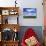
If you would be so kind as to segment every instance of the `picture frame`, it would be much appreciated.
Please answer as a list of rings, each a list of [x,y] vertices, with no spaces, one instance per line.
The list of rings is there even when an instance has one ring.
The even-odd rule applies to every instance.
[[[23,17],[26,18],[36,18],[37,16],[37,9],[35,8],[23,8]]]
[[[9,10],[2,10],[2,15],[9,15]]]

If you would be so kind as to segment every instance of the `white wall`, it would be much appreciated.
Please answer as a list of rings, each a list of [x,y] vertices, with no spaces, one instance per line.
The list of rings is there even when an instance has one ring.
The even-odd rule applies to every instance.
[[[22,26],[43,26],[43,9],[42,2],[44,1],[40,0],[17,0],[18,4],[19,8],[20,6],[20,12],[19,10],[20,14],[19,19],[19,24]],[[23,16],[23,11],[22,13],[23,9],[24,8],[28,8],[26,7],[31,8],[37,8],[37,18],[35,19],[30,19],[32,18],[28,19],[24,19]],[[14,1],[16,0],[8,0],[10,1],[6,0],[0,0],[0,6],[14,6],[15,5]]]
[[[0,6],[3,7],[9,7],[12,6],[10,7],[15,6],[15,3],[14,2],[15,0],[0,0]]]
[[[20,19],[20,25],[25,26],[43,26],[43,9],[42,2],[44,1],[40,0],[23,0],[19,1],[19,0],[17,1],[21,3],[18,5],[22,6],[19,8],[21,9],[20,12],[20,16],[19,21]],[[22,9],[27,7],[32,8],[37,8],[37,18],[35,19],[30,19],[32,18],[28,19],[24,19],[23,16],[23,11],[22,13],[23,10]]]

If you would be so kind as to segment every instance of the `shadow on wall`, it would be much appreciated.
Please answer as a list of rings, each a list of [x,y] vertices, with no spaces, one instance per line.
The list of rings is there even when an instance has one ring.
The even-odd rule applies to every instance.
[[[20,43],[22,39],[24,35],[24,34],[28,28],[32,28],[36,33],[38,38],[41,43],[43,42],[43,33],[42,26],[21,26],[20,29],[21,27],[19,34]]]

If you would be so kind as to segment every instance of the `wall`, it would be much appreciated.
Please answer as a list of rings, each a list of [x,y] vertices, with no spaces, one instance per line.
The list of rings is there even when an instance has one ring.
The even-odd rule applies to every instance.
[[[0,6],[3,7],[11,7],[15,5],[14,1],[16,0],[0,0]]]
[[[19,1],[19,0],[17,1],[21,3],[17,3],[21,6],[20,9],[21,9],[20,12],[20,18],[19,19],[21,26],[43,26],[43,9],[42,2],[44,1],[40,0],[26,0],[22,1],[24,0]],[[24,7],[25,8],[26,7],[33,8],[37,8],[37,18],[33,19],[32,18],[28,19],[24,19],[23,16],[23,11],[22,13]]]
[[[20,0],[22,1],[18,0],[17,1],[19,8],[20,6],[20,10],[19,13],[20,11],[19,22],[20,26],[43,26],[43,9],[42,2],[44,1],[40,0]],[[25,8],[26,7],[33,8],[37,8],[37,18],[33,19],[29,18],[31,19],[24,19],[23,16],[23,11],[22,13],[24,7]],[[11,6],[15,6],[15,5],[14,1],[16,0],[8,0],[10,1],[6,0],[0,0],[0,6],[4,7],[5,5],[5,7],[9,6],[7,7]]]

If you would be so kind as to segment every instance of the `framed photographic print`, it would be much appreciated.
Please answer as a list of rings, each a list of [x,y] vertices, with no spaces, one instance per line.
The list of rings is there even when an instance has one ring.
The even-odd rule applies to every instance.
[[[26,18],[36,18],[37,14],[37,9],[35,8],[23,8],[23,17]]]
[[[9,10],[2,10],[2,15],[9,15]]]

